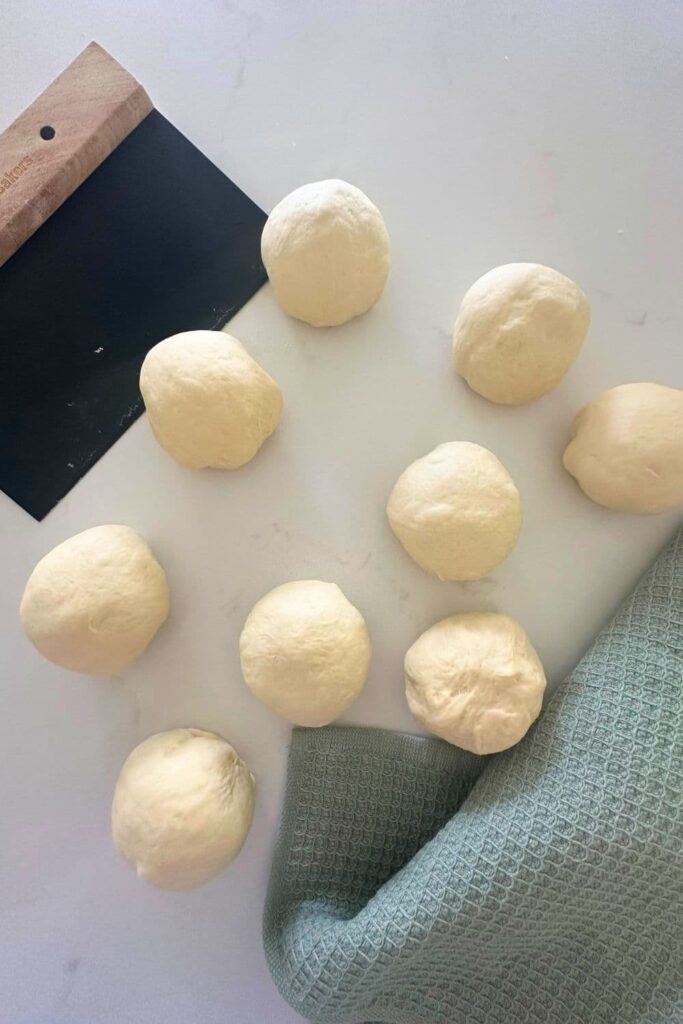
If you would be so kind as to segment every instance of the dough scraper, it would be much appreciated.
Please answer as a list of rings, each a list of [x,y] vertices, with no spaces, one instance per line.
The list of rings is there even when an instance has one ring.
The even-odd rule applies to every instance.
[[[142,85],[94,41],[0,136],[0,488],[32,516],[40,521],[144,410],[137,383],[145,353],[162,338],[188,329],[220,329],[267,280],[260,256],[260,237],[266,215],[227,177],[154,108]]]

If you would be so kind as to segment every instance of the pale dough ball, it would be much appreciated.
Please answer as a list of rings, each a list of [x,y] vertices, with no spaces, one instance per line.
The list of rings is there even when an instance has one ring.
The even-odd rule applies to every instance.
[[[315,326],[331,326],[341,324],[367,311],[377,302],[381,295],[389,272],[390,258],[389,238],[381,213],[361,190],[341,180],[331,179],[304,185],[289,194],[274,207],[264,228],[261,246],[262,258],[279,305],[288,314]]]
[[[655,514],[683,505],[683,391],[653,383],[633,383],[614,387],[587,404],[576,416],[572,429],[573,437],[564,453],[564,467],[574,476],[585,493],[595,502],[614,510],[643,514]]]
[[[426,729],[450,743],[477,754],[491,754],[506,749],[520,740],[540,713],[546,681],[542,665],[524,630],[515,620],[503,614],[474,612],[453,615],[438,622],[423,633],[407,652],[405,660],[406,695],[411,712]]]
[[[178,728],[151,736],[133,750],[123,765],[115,790],[112,809],[112,833],[115,846],[142,879],[161,889],[189,890],[206,883],[234,859],[243,845],[251,824],[254,806],[254,780],[246,765],[227,741],[214,733],[194,728]]]
[[[140,388],[154,435],[162,447],[180,464],[194,469],[211,468],[235,469],[250,461],[278,424],[282,408],[281,392],[273,380],[250,355],[237,339],[221,331],[196,330],[175,335],[159,343],[148,352],[141,369]]]
[[[519,493],[509,473],[492,452],[476,444],[467,442],[451,442],[439,445],[430,453],[412,463],[397,480],[387,505],[387,515],[392,529],[407,552],[422,568],[443,580],[466,581],[480,579],[506,558],[516,543],[521,529],[522,513]]]
[[[20,616],[25,633],[42,655],[56,664],[73,671],[95,675],[109,675],[122,671],[142,653],[167,617],[169,610],[169,592],[165,574],[146,542],[130,527],[118,525],[104,525],[85,530],[58,545],[37,564],[26,585],[20,607]]]
[[[478,279],[465,295],[455,322],[453,344],[455,368],[475,392],[496,403],[516,405],[531,401],[547,393],[557,385],[577,357],[586,336],[590,321],[590,306],[584,293],[572,280],[553,269],[533,263],[516,263],[497,267]]]
[[[335,584],[313,580],[301,580],[278,586],[257,602],[247,619],[240,638],[240,658],[245,681],[257,698],[288,721],[303,726],[323,726],[335,719],[356,699],[366,681],[371,655],[370,641],[364,618]]]

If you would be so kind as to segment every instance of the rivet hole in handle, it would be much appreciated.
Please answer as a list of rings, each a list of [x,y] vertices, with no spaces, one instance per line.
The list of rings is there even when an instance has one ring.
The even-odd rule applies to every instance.
[[[0,266],[10,258],[18,249],[152,110],[152,104],[141,84],[94,41],[58,77],[0,136]]]

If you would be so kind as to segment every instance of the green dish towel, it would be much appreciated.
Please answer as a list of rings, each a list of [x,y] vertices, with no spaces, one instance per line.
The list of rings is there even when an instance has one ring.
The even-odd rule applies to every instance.
[[[535,727],[516,748],[483,761],[438,741],[368,729],[294,730],[285,805],[265,914],[265,948],[270,969],[283,996],[302,1016],[320,1024],[620,1024],[683,1023],[683,535],[678,534],[546,708]]]

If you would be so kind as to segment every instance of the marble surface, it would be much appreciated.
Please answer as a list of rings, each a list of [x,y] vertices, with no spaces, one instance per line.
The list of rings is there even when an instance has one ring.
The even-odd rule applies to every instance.
[[[266,209],[302,182],[338,175],[365,189],[385,214],[393,245],[393,267],[383,301],[369,315],[342,328],[321,332],[285,318],[267,286],[232,322],[232,329],[282,386],[287,406],[281,428],[253,463],[235,474],[185,472],[156,447],[143,417],[40,525],[0,494],[2,585],[0,589],[1,689],[0,1021],[4,1024],[264,1024],[292,1024],[299,1019],[282,1003],[267,974],[260,943],[260,918],[282,794],[288,728],[254,700],[241,682],[237,651],[239,630],[253,602],[275,584],[302,576],[335,580],[366,615],[375,651],[367,687],[345,721],[414,730],[402,693],[402,656],[417,634],[439,617],[459,609],[502,609],[520,619],[543,658],[551,683],[560,681],[669,535],[680,515],[636,519],[592,506],[562,469],[560,458],[572,415],[583,402],[612,384],[643,379],[683,386],[682,328],[683,146],[683,18],[676,0],[554,3],[327,0],[204,0],[192,6],[180,0],[5,0],[2,17],[0,127],[4,126],[94,37],[143,81],[159,109]],[[248,842],[234,867],[195,894],[162,894],[140,883],[112,850],[108,807],[119,767],[132,746],[152,731],[191,724],[225,733],[258,777],[258,807]],[[144,533],[168,572],[174,604],[170,621],[140,661],[120,678],[99,681],[70,674],[42,661],[20,633],[16,607],[26,578],[38,557],[70,534],[102,522],[125,522]],[[495,264],[524,259],[549,263],[579,280],[593,303],[593,324],[583,354],[555,393],[525,408],[498,409],[472,394],[450,369],[450,330],[460,297],[473,280]],[[471,585],[441,584],[423,574],[403,553],[385,525],[383,504],[399,471],[440,441],[476,440],[494,450],[518,481],[526,512],[517,550],[491,577]]]

